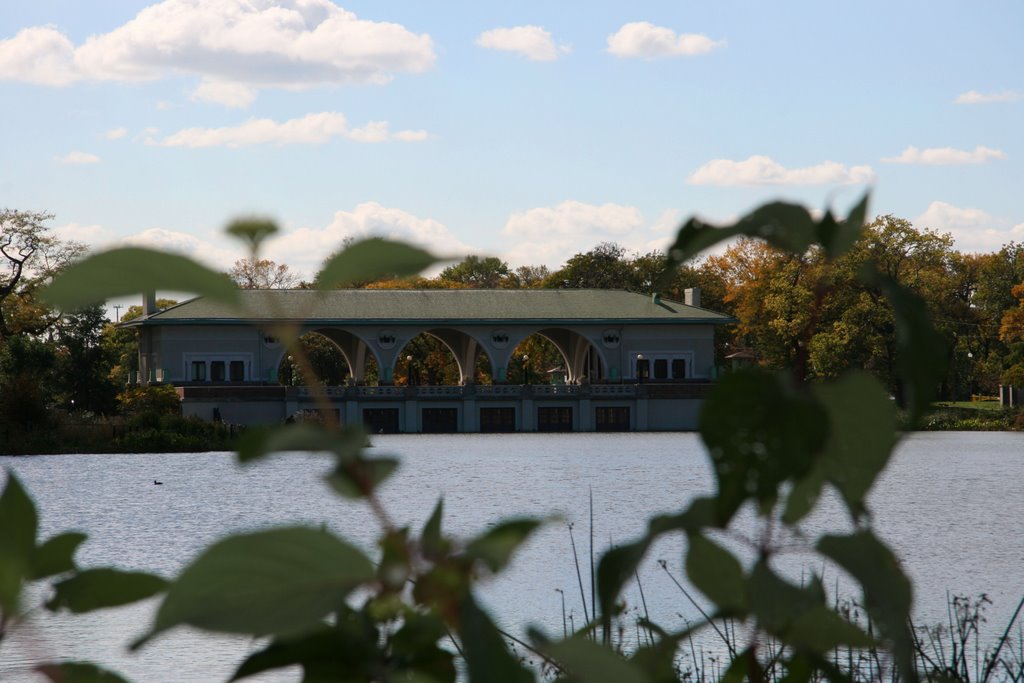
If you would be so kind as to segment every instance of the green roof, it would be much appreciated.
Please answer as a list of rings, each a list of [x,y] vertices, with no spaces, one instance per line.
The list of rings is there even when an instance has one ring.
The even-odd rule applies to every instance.
[[[248,324],[264,322],[324,323],[352,325],[369,324],[415,324],[422,323],[467,324],[568,323],[721,324],[734,322],[733,318],[719,313],[669,300],[618,290],[561,289],[557,290],[363,290],[241,290],[240,295],[241,306],[237,309],[210,299],[196,298],[148,316],[130,321],[126,325],[199,324]]]

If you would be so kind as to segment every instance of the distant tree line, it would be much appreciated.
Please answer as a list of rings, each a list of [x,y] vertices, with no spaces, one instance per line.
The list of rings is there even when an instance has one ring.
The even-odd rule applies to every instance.
[[[764,367],[782,369],[805,357],[807,377],[835,378],[847,368],[866,368],[895,390],[896,341],[892,310],[882,293],[862,283],[855,275],[868,259],[923,298],[945,340],[950,368],[939,390],[942,399],[962,399],[974,394],[995,394],[1000,383],[1024,384],[1024,245],[1012,242],[993,253],[963,253],[955,249],[951,236],[914,227],[909,221],[886,214],[870,223],[854,250],[833,262],[814,249],[798,256],[776,250],[758,241],[738,240],[723,252],[690,263],[666,275],[664,255],[657,251],[634,253],[614,243],[603,243],[586,252],[574,254],[557,270],[536,264],[514,268],[497,257],[470,255],[431,278],[383,279],[358,284],[363,288],[448,289],[592,288],[651,293],[682,301],[685,288],[700,287],[703,306],[733,316],[738,322],[721,331],[716,342],[718,363],[725,367],[728,354],[748,349]],[[74,311],[55,311],[36,296],[39,286],[87,251],[84,245],[55,237],[48,227],[50,213],[0,210],[0,427],[42,425],[54,411],[111,415],[125,410],[125,391],[138,368],[136,332],[113,325],[101,305]],[[396,383],[453,383],[458,379],[451,354],[434,338],[423,334],[411,342],[395,373]],[[269,259],[239,259],[228,272],[242,289],[308,287],[288,266]],[[280,377],[290,383],[344,383],[349,371],[334,345],[316,334],[302,340],[319,376],[305,378],[294,368],[282,367]],[[561,360],[553,346],[537,334],[516,351],[509,379],[532,377],[535,382]],[[489,364],[480,362],[476,379],[489,382]],[[121,319],[126,320],[143,314],[140,306],[130,306]]]

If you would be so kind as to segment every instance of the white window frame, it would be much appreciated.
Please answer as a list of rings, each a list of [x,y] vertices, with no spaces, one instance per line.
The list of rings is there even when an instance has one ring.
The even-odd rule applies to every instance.
[[[663,381],[672,380],[671,373],[672,360],[678,359],[683,360],[686,365],[686,373],[682,379],[694,379],[694,351],[645,351],[641,350],[629,353],[631,361],[629,367],[630,379],[638,380],[637,367],[640,354],[649,364],[649,376],[646,381]],[[654,375],[655,360],[665,360],[667,364],[667,376],[662,380],[657,380]]]
[[[244,364],[243,378],[242,382],[252,382],[253,353],[185,353],[183,356],[185,381],[192,381],[192,362],[203,362],[206,366],[206,379],[201,382],[208,383],[212,382],[211,363],[215,361],[223,361],[225,365],[225,382],[230,383],[230,365],[232,361],[240,361]]]

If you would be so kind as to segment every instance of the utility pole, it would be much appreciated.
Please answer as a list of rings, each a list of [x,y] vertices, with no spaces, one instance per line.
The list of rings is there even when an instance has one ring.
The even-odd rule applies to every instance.
[[[114,304],[116,305],[113,305],[114,310],[115,308],[116,322],[120,322],[120,314],[119,312],[123,305]]]

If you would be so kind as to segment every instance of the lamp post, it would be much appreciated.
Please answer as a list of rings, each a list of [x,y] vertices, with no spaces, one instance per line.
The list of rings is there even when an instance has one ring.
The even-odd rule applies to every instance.
[[[527,364],[529,357],[526,353],[521,358],[522,362],[523,380],[524,385],[529,385],[529,372]]]
[[[407,364],[407,385],[412,386],[417,383],[414,377],[413,358],[411,354],[406,356]]]
[[[294,363],[294,357],[291,355],[287,356],[288,364],[288,386],[294,386],[294,376],[295,372]]]
[[[643,364],[646,359],[643,354],[637,354],[637,362],[636,371],[638,384],[642,384],[643,380]]]

